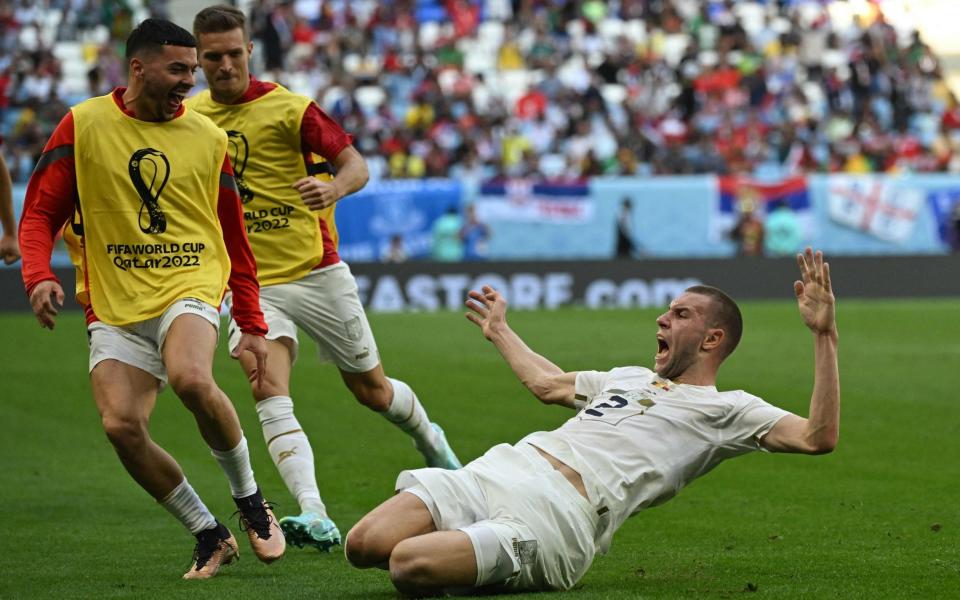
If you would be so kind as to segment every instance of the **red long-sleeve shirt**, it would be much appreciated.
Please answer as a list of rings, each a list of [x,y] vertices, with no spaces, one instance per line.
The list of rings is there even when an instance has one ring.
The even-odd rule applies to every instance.
[[[49,265],[56,235],[73,214],[78,195],[74,151],[74,121],[71,111],[62,120],[47,143],[28,185],[19,231],[22,259],[22,274],[27,293],[31,293],[37,284],[48,280],[59,281]],[[233,295],[233,316],[242,332],[263,336],[268,330],[259,303],[259,286],[256,275],[256,263],[246,235],[240,199],[233,181],[233,170],[225,154],[221,170],[222,175],[217,204],[218,216],[231,263],[229,285]],[[113,99],[121,110],[136,119],[136,114],[126,108],[122,99],[125,88],[117,88],[113,93]],[[87,323],[97,320],[92,307],[86,304]]]

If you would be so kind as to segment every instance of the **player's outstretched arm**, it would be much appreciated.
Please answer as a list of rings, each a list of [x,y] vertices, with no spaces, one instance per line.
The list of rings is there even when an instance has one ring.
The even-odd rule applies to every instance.
[[[469,320],[480,327],[485,338],[492,342],[524,386],[528,388],[544,404],[559,404],[574,409],[576,372],[565,372],[547,359],[531,350],[506,322],[506,313],[507,303],[500,293],[490,286],[484,286],[481,291],[470,291],[465,305],[471,310],[465,314]]]
[[[835,317],[835,302],[831,282],[829,264],[824,262],[822,252],[807,248],[805,252],[797,256],[801,279],[793,284],[801,317],[814,336],[815,374],[809,415],[807,419],[791,415],[780,420],[763,439],[764,447],[774,451],[819,454],[831,452],[838,443],[840,395],[838,357],[838,335]]]

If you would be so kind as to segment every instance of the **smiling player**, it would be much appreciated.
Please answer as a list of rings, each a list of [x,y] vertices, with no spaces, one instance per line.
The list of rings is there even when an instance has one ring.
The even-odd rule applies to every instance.
[[[220,320],[218,310],[227,282],[234,293],[233,316],[242,333],[233,355],[256,363],[256,378],[264,374],[266,324],[259,306],[255,262],[243,228],[240,202],[227,155],[227,136],[209,120],[183,107],[184,96],[194,86],[197,63],[195,41],[190,33],[168,21],[147,18],[127,39],[128,85],[74,106],[53,132],[29,182],[20,228],[24,283],[40,325],[52,329],[65,294],[49,266],[55,234],[63,228],[78,273],[77,300],[86,308],[91,386],[104,430],[129,475],[197,537],[192,566],[184,578],[207,579],[239,554],[231,532],[210,513],[172,457],[149,437],[149,422],[160,388],[167,382],[192,413],[201,434],[224,471],[255,554],[266,563],[282,557],[285,547],[283,536],[253,477],[246,440],[232,404],[213,379],[212,370]]]
[[[366,164],[347,133],[307,97],[293,93],[276,84],[257,80],[249,74],[251,43],[242,10],[222,5],[205,8],[195,16],[194,30],[199,46],[199,60],[210,88],[187,101],[190,108],[208,116],[228,133],[244,210],[245,224],[257,262],[263,308],[269,328],[267,370],[262,381],[253,382],[252,390],[268,451],[302,512],[281,517],[280,524],[291,544],[327,550],[340,542],[340,532],[328,514],[317,485],[312,447],[294,412],[290,389],[291,370],[298,353],[298,329],[302,329],[316,341],[323,361],[333,360],[346,386],[360,403],[375,411],[411,437],[428,465],[454,469],[460,466],[441,429],[432,422],[409,384],[386,376],[372,332],[361,303],[355,278],[337,253],[338,236],[334,214],[337,201],[365,186],[368,176]],[[258,366],[250,357],[241,357],[241,365],[249,376]],[[233,349],[241,338],[235,322],[231,324],[229,344]]]

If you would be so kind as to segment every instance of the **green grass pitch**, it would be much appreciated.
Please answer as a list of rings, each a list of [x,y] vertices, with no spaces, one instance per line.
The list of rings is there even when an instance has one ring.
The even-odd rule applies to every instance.
[[[754,454],[727,462],[664,506],[637,515],[619,531],[610,554],[597,560],[582,582],[564,598],[960,598],[960,301],[840,302],[838,311],[843,399],[840,447],[831,455],[818,457]],[[351,569],[340,552],[326,554],[290,548],[284,560],[268,567],[256,561],[235,524],[242,560],[208,583],[181,581],[194,541],[126,475],[101,430],[86,378],[86,338],[80,314],[62,314],[55,332],[41,330],[30,315],[0,314],[3,433],[0,437],[0,497],[3,501],[0,598],[397,598],[384,571]],[[466,463],[497,442],[513,442],[532,430],[557,427],[571,413],[539,404],[520,387],[494,349],[460,313],[371,315],[387,373],[410,383]],[[299,416],[314,445],[322,495],[342,532],[390,494],[398,470],[422,465],[408,438],[352,400],[331,366],[317,367],[313,345],[304,339],[292,383]],[[720,389],[743,388],[805,416],[812,382],[812,343],[791,302],[744,303],[746,331],[740,348],[721,372]],[[530,345],[567,370],[604,369],[627,364],[650,364],[656,349],[654,311],[569,311],[514,313],[509,320]],[[222,521],[233,512],[227,484],[180,402],[168,390],[161,395],[152,423],[152,436],[175,456],[202,497]],[[296,509],[267,455],[243,376],[221,346],[216,365],[217,380],[235,402],[249,440],[255,471],[267,497],[279,503],[279,513]]]

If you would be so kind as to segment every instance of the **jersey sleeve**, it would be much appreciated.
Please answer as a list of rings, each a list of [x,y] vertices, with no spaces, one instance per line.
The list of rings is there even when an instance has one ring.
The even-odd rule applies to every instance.
[[[591,371],[581,371],[577,373],[575,381],[575,395],[574,402],[575,406],[578,410],[582,408],[604,389],[605,385],[609,378],[609,372]]]
[[[793,413],[772,405],[757,397],[741,392],[740,400],[731,412],[727,423],[723,430],[724,445],[732,449],[740,451],[765,450],[759,442],[767,434],[780,419]]]
[[[50,267],[50,261],[56,236],[75,210],[78,197],[74,153],[74,124],[72,110],[61,121],[48,141],[29,181],[18,233],[22,255],[22,276],[28,296],[37,284],[48,280],[59,281]]]
[[[343,128],[312,101],[307,107],[303,115],[300,128],[302,153],[313,153],[332,161],[339,153],[353,142],[353,136],[345,132]]]
[[[246,234],[243,220],[242,207],[232,168],[226,155],[221,170],[219,194],[217,208],[225,243],[231,263],[231,270],[228,284],[233,294],[232,307],[232,315],[242,332],[261,336],[266,334],[268,330],[259,302],[259,284],[257,278],[256,262]]]

